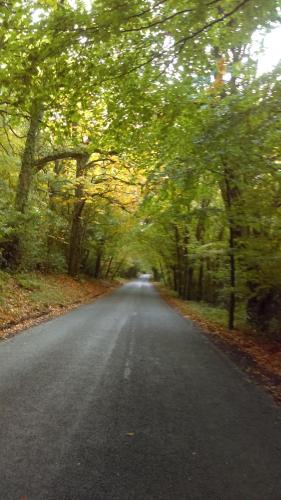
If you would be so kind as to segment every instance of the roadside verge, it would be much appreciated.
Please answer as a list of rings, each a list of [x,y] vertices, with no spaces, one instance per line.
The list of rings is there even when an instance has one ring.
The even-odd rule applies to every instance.
[[[75,279],[63,274],[55,275],[36,273],[21,273],[12,275],[1,273],[2,284],[0,307],[0,340],[4,340],[9,337],[25,329],[62,314],[82,304],[90,302],[111,291],[120,284],[117,282],[110,282],[93,280],[88,278],[82,277]]]

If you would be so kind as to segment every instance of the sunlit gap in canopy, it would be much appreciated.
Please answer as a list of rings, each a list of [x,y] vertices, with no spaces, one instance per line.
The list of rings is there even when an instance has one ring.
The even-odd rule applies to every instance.
[[[45,8],[35,8],[32,12],[32,18],[34,23],[37,23],[44,19],[48,18],[50,10],[51,9]],[[94,0],[85,0],[79,1],[80,5],[82,3],[87,11],[90,12]],[[75,10],[78,6],[77,3],[79,3],[75,0],[68,0],[68,2],[67,2],[71,8]]]
[[[252,57],[257,60],[257,76],[260,76],[265,73],[270,72],[275,68],[280,61],[281,55],[281,26],[277,26],[265,35],[261,30],[255,32],[252,38]]]
[[[93,0],[82,0],[82,2],[80,1],[80,5],[81,3],[83,4],[86,9],[86,10],[90,11],[93,3]],[[75,0],[68,0],[69,5],[73,8],[77,8],[77,1]]]
[[[281,26],[275,26],[268,32],[262,29],[257,30],[253,33],[251,41],[250,55],[257,63],[257,71],[256,76],[258,77],[266,73],[273,71],[280,61],[281,57]],[[183,66],[181,66],[176,68],[177,58],[171,59],[170,55],[170,61],[167,66],[167,61],[163,61],[160,69],[166,72],[166,74],[171,83],[173,83],[175,79],[180,80],[182,76]],[[163,49],[164,53],[169,54],[169,50],[173,48],[175,41],[171,35],[166,35],[164,42]],[[225,81],[229,81],[231,78],[231,73],[227,73],[223,76]],[[206,53],[213,48],[210,45],[206,47]],[[194,68],[193,76],[196,77],[196,68]],[[214,81],[214,77],[211,77],[211,81]],[[194,43],[198,43],[197,39]]]
[[[281,45],[281,26],[274,26],[272,30],[265,34],[265,31],[261,29],[254,32],[252,39],[251,57],[257,61],[257,75],[258,77],[265,73],[270,72],[275,68],[280,61],[281,57],[281,53],[280,49]],[[48,16],[48,12],[44,11],[44,9],[35,9],[33,13],[33,20],[35,23]],[[173,61],[170,64],[166,69],[167,73],[172,80],[176,77],[180,80],[180,72],[175,72]],[[173,37],[167,34],[164,44],[164,51],[168,52],[174,42]],[[95,0],[79,0],[85,6],[86,10],[90,11]],[[77,7],[77,0],[68,0],[69,5],[75,10]]]

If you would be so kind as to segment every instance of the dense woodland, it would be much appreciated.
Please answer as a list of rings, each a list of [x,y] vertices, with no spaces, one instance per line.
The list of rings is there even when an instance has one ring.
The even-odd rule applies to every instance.
[[[229,310],[229,328],[235,327],[235,313],[242,310],[249,323],[259,331],[281,335],[281,192],[280,147],[281,69],[279,64],[271,73],[257,74],[258,55],[254,51],[252,42],[254,34],[264,35],[280,22],[280,2],[276,0],[98,0],[91,2],[60,0],[0,0],[1,91],[0,96],[0,249],[1,272],[36,271],[52,273],[68,272],[72,277],[84,272],[98,279],[111,279],[120,275],[133,276],[135,272],[152,269],[156,279],[161,279],[183,299],[201,301]]]

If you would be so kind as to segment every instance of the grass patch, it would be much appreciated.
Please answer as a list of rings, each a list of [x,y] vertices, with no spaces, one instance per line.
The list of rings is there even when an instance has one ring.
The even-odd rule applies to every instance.
[[[228,327],[228,311],[224,308],[212,305],[204,302],[187,301],[183,303],[183,307],[187,309],[185,311],[193,313],[199,316],[203,319],[217,324],[226,328]],[[245,329],[247,326],[246,314],[244,308],[238,306],[236,312],[236,318],[235,322],[237,328]]]
[[[74,279],[64,274],[46,274],[21,272],[21,273],[0,272],[0,339],[2,335],[1,330],[7,325],[18,323],[29,318],[37,317],[39,313],[46,314],[46,311],[52,314],[69,307],[92,299],[107,291],[111,285],[82,277],[82,279]]]
[[[0,270],[0,290],[3,290],[9,281],[10,280],[10,276],[7,272]]]
[[[38,289],[33,291],[30,295],[30,300],[38,305],[41,305],[47,307],[57,304],[60,305],[66,305],[71,301],[70,297],[61,290],[54,286],[46,283],[43,288]]]
[[[14,275],[14,278],[17,285],[27,293],[26,298],[31,305],[35,304],[40,308],[50,307],[54,305],[67,305],[73,301],[73,296],[71,288],[63,286],[63,284],[58,284],[55,277],[42,275],[33,273],[22,273]]]
[[[6,296],[10,288],[11,283],[12,281],[9,274],[3,271],[0,271],[0,306],[5,305]]]
[[[41,279],[35,274],[25,273],[22,273],[14,275],[15,282],[16,280],[17,285],[26,290],[31,291],[38,290],[42,289],[43,285],[42,279]]]
[[[228,328],[228,313],[227,308],[201,301],[201,302],[180,299],[175,291],[167,288],[157,282],[156,285],[163,296],[169,301],[170,300],[184,314],[194,316],[194,319],[201,319],[207,323],[209,322],[224,328]],[[245,306],[241,304],[237,304],[235,315],[235,328],[247,331],[249,330],[249,326],[247,323],[247,319]]]
[[[195,313],[201,316],[205,319],[209,319],[209,320],[222,325],[226,327],[228,319],[228,314],[225,309],[202,302],[187,301],[186,305],[190,311]]]

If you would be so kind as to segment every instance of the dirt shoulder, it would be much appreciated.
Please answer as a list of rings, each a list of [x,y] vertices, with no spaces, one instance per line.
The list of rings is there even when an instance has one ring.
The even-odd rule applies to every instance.
[[[281,403],[281,343],[277,341],[263,337],[254,332],[245,332],[236,330],[231,331],[193,311],[188,302],[179,299],[172,296],[168,290],[158,287],[158,289],[163,299],[186,318],[195,322],[209,338],[241,368],[252,378],[259,384],[265,387],[271,394],[276,402]]]
[[[52,275],[37,273],[21,273],[12,275],[2,272],[0,278],[0,339],[4,339],[36,324],[62,314],[84,303],[90,302],[119,286],[118,282],[109,282],[92,280],[88,278],[83,278],[75,279],[63,274],[57,275]]]

